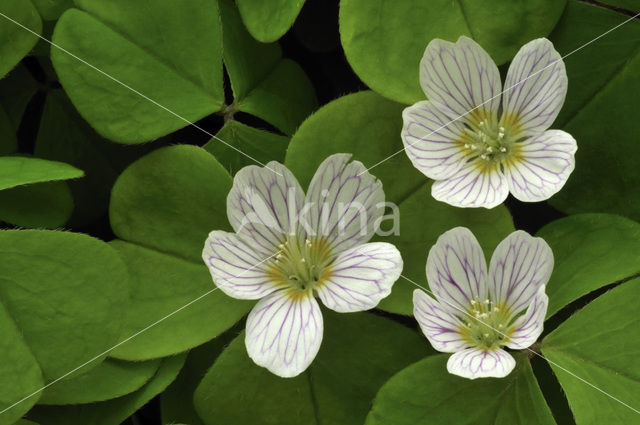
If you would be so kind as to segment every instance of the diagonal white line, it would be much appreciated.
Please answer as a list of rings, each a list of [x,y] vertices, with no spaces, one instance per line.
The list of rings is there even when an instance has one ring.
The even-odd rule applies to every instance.
[[[104,71],[100,69],[57,44],[51,41],[32,30],[1,12],[0,15],[1,16],[10,21],[46,42],[52,46],[58,49],[86,65],[115,82],[162,109],[178,118],[193,127],[241,154],[246,157],[279,175],[282,176],[282,174],[266,165],[258,160],[226,142],[220,138],[159,103],[151,98],[135,89]]]
[[[87,361],[45,385],[39,389],[33,392],[0,411],[0,415],[11,409],[21,403],[39,393],[92,362],[101,357],[107,354],[123,344],[127,342],[169,318],[220,288],[222,285],[218,285],[212,289],[206,292],[177,309],[123,340]],[[240,277],[254,269],[277,255],[277,253],[264,259],[250,268],[237,275],[230,278],[223,278],[228,284],[230,279]]]
[[[550,363],[584,383],[638,414],[640,414],[640,411],[603,390],[560,365],[550,360],[541,354],[527,347],[526,350]],[[436,298],[437,301],[444,302],[460,312],[481,323],[501,335],[507,337],[507,335],[483,321],[460,308],[447,300]],[[417,287],[436,297],[436,295],[430,290],[420,285],[411,279],[401,274],[400,276]]]
[[[489,102],[501,96],[534,76],[580,50],[622,26],[640,16],[640,12],[632,17],[619,24],[593,39],[582,45],[541,69],[533,73],[522,80],[507,88],[498,94],[490,98],[445,124],[428,134],[409,144],[408,147],[412,147],[416,144],[424,140],[428,137],[471,113],[475,110]],[[372,169],[399,154],[405,151],[407,147],[406,146],[363,171],[358,175],[360,175]]]

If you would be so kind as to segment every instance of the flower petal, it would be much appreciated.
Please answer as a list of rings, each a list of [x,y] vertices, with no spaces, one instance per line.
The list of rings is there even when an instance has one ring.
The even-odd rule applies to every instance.
[[[459,320],[456,316],[452,314],[437,301],[423,291],[416,289],[413,294],[414,315],[419,324],[422,331],[429,341],[433,348],[441,352],[448,352],[453,353],[464,349],[469,346],[463,339],[458,331],[459,327]]]
[[[489,270],[489,292],[492,298],[498,303],[506,303],[514,316],[529,306],[541,286],[546,285],[553,269],[554,260],[552,250],[542,238],[533,237],[527,233],[519,230],[512,233],[499,244],[495,250],[491,259]]]
[[[221,231],[212,231],[206,240],[202,255],[203,260],[208,267],[214,282],[225,294],[237,299],[259,299],[275,291],[279,286],[268,277],[267,270],[269,263],[268,257],[257,252],[239,236],[235,234]]]
[[[491,377],[500,378],[507,376],[514,368],[516,363],[514,358],[508,353],[502,349],[487,351],[475,348],[469,348],[462,351],[457,352],[448,359],[447,365],[447,369],[449,373],[470,379]]]
[[[550,126],[557,116],[564,102],[567,90],[567,78],[564,62],[549,40],[542,38],[531,41],[523,46],[515,56],[509,68],[505,82],[505,89],[503,97],[503,125],[510,125],[513,131],[524,136],[534,136],[540,134]]]
[[[560,130],[549,130],[520,144],[515,159],[505,164],[505,171],[510,191],[517,199],[526,202],[534,202],[548,199],[562,188],[575,166],[574,155],[577,149],[576,140],[569,134]]]
[[[478,116],[496,122],[498,109],[500,103],[501,83],[500,75],[497,67],[489,55],[475,41],[462,35],[455,44],[441,39],[434,39],[428,45],[420,64],[420,82],[423,90],[429,99],[448,106],[458,116],[465,119],[474,108],[479,108],[474,112]]]
[[[321,312],[317,301],[311,296],[311,292],[304,294],[290,290],[283,290],[274,293],[260,300],[252,310],[247,318],[245,342],[248,354],[257,365],[264,367],[273,373],[281,377],[294,377],[306,370],[316,356],[321,344],[323,333],[323,322]]]
[[[281,164],[271,161],[264,168],[252,165],[243,168],[235,174],[233,186],[227,198],[227,214],[230,222],[235,231],[252,239],[252,247],[266,254],[272,254],[278,251],[276,247],[284,241],[284,235],[295,229],[295,222],[297,213],[301,208],[304,201],[304,194],[298,182],[291,172]]]
[[[353,312],[367,310],[373,308],[384,298],[390,294],[392,286],[400,275],[403,265],[400,253],[392,244],[376,242],[361,245],[342,252],[332,264],[330,277],[317,288],[318,296],[327,307],[338,312]]]
[[[334,154],[327,158],[319,167],[310,184],[306,199],[305,209],[301,213],[300,223],[304,231],[311,236],[325,238],[334,254],[338,253],[369,240],[373,234],[379,218],[384,214],[384,193],[382,187],[382,183],[369,173],[361,162],[355,161],[349,163],[351,154]],[[307,211],[309,216],[304,216]]]
[[[487,274],[486,263],[482,249],[477,240],[468,228],[457,227],[446,232],[439,237],[435,245],[430,249],[427,260],[426,271],[429,287],[443,308],[459,317],[463,317],[469,308],[471,299],[486,299],[487,293],[486,278]]]
[[[438,200],[459,207],[477,207],[492,208],[502,203],[507,198],[509,191],[505,177],[500,170],[498,164],[485,163],[477,159],[467,163],[453,176],[447,179],[434,182],[431,189],[433,197]]]
[[[544,321],[548,305],[548,297],[545,293],[545,285],[542,285],[524,314],[517,318],[513,326],[515,330],[505,345],[512,349],[524,349],[532,345],[538,338],[542,334]]]
[[[428,177],[435,180],[449,178],[462,168],[465,162],[466,156],[463,139],[465,130],[461,121],[455,121],[456,115],[445,106],[432,101],[422,101],[404,109],[403,114],[403,127],[401,135],[406,153],[414,166]]]

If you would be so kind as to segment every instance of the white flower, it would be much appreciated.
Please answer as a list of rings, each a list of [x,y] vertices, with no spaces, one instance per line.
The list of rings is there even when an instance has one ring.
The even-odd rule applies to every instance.
[[[287,168],[276,162],[271,162],[264,168],[249,165],[237,173],[227,200],[227,214],[235,233],[212,231],[205,244],[203,257],[217,286],[229,296],[239,299],[260,299],[248,316],[245,341],[248,354],[255,363],[282,377],[295,377],[308,367],[318,352],[323,334],[323,319],[314,292],[327,307],[338,312],[352,312],[371,309],[389,294],[402,269],[402,261],[399,251],[391,244],[378,242],[368,243],[383,212],[384,194],[381,183],[368,173],[361,162],[350,162],[349,154],[335,154],[326,159],[320,166],[311,182],[306,197],[297,180]]]
[[[515,365],[515,359],[501,348],[525,349],[534,343],[541,334],[548,303],[545,287],[553,268],[553,255],[551,249],[543,239],[533,237],[523,231],[516,231],[503,240],[494,251],[487,274],[485,258],[478,241],[467,228],[457,227],[443,234],[429,252],[426,268],[428,282],[435,299],[420,290],[414,290],[414,314],[424,334],[435,349],[442,352],[455,353],[448,359],[447,368],[450,373],[472,379],[483,377],[504,377],[512,371]]]
[[[533,40],[522,47],[510,64],[501,100],[502,85],[498,68],[487,53],[474,41],[466,37],[460,37],[456,44],[438,39],[430,42],[420,63],[420,84],[429,100],[416,103],[404,110],[402,137],[406,152],[415,167],[428,177],[436,180],[432,186],[432,194],[435,199],[460,207],[495,207],[504,201],[510,192],[520,201],[533,202],[547,199],[562,188],[575,166],[574,155],[578,147],[573,137],[564,131],[548,129],[555,119],[563,105],[567,89],[567,79],[564,63],[550,41],[544,38]]]

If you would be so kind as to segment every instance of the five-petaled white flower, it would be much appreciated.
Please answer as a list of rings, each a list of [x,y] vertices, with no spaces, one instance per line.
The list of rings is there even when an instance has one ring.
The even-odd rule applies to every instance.
[[[272,161],[264,168],[249,166],[238,171],[227,199],[228,218],[236,233],[212,231],[205,244],[203,257],[217,286],[229,296],[239,299],[260,299],[247,317],[245,342],[248,353],[255,363],[282,377],[295,377],[308,367],[318,352],[323,334],[323,319],[314,292],[327,307],[338,312],[352,312],[371,309],[389,294],[402,269],[402,259],[397,249],[391,244],[378,242],[368,243],[384,211],[384,194],[381,183],[358,161],[350,162],[350,154],[335,154],[326,159],[320,166],[310,184],[306,197],[299,183],[287,167]]]
[[[492,256],[488,274],[482,249],[473,234],[467,228],[457,227],[443,234],[429,252],[426,268],[428,282],[435,299],[420,290],[414,290],[414,314],[424,334],[435,349],[442,352],[455,353],[448,359],[447,368],[450,373],[472,379],[483,377],[504,377],[512,371],[515,365],[515,359],[501,348],[525,349],[534,343],[541,334],[548,303],[545,287],[553,268],[553,255],[551,249],[543,239],[533,237],[521,230],[511,234],[499,244]]]
[[[428,45],[420,64],[420,83],[428,99],[404,109],[402,137],[406,152],[415,167],[428,177],[435,180],[431,191],[435,199],[460,207],[479,207],[492,208],[503,202],[510,192],[520,201],[535,202],[547,199],[560,190],[575,167],[574,156],[577,149],[576,141],[570,134],[559,130],[547,130],[558,114],[564,102],[567,89],[567,78],[564,63],[550,41],[544,38],[533,40],[522,47],[513,60],[507,73],[503,95],[500,75],[497,67],[488,54],[474,41],[463,36],[455,44],[435,38]]]

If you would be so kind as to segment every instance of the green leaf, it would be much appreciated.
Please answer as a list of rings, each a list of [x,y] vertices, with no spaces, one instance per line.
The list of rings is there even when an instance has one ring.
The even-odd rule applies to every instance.
[[[381,180],[385,191],[386,200],[399,205],[399,234],[379,239],[395,244],[401,251],[404,261],[404,275],[424,286],[426,257],[428,250],[440,234],[456,226],[465,226],[474,231],[489,255],[502,238],[514,230],[510,215],[503,205],[492,210],[476,209],[459,209],[434,200],[425,186],[425,177],[414,168],[404,153],[400,133],[402,125],[402,105],[386,99],[373,92],[367,91],[344,96],[324,106],[303,123],[292,139],[284,162],[293,172],[303,186],[307,186],[321,162],[331,154],[341,152],[353,153],[353,158],[372,168],[369,172]],[[380,308],[397,313],[412,314],[412,293],[416,286],[401,278],[394,286],[392,294],[380,303]],[[387,232],[391,227],[385,218],[381,226]]]
[[[75,206],[73,215],[70,221],[72,226],[86,226],[104,216],[107,210],[111,188],[119,173],[128,164],[162,142],[135,146],[126,146],[112,143],[100,137],[79,115],[62,90],[53,90],[48,92],[41,119],[34,152],[37,157],[69,163],[86,171],[84,178],[70,181],[69,186],[72,190]]]
[[[198,147],[186,145],[177,145],[156,150],[135,162],[122,173],[113,187],[110,208],[110,219],[112,228],[115,234],[122,239],[185,259],[204,266],[201,257],[202,248],[209,232],[215,229],[230,230],[226,212],[226,198],[232,184],[232,179],[228,173],[211,154]]]
[[[261,43],[256,41],[247,31],[241,20],[238,10],[232,0],[219,0],[219,5],[223,31],[224,60],[231,84],[234,96],[239,99],[246,97],[282,59],[282,52],[278,43]]]
[[[417,284],[429,290],[426,278],[425,266],[429,250],[435,243],[440,235],[454,227],[461,226],[469,228],[479,240],[488,263],[495,248],[505,237],[515,230],[510,215],[504,204],[490,210],[480,208],[476,209],[457,208],[435,200],[430,194],[430,185],[426,185],[399,204],[399,234],[382,237],[378,236],[376,239],[394,244],[400,251],[404,262],[403,275],[412,280],[415,284],[401,277],[394,285],[392,293],[379,304],[378,308],[391,312],[409,315],[413,314],[413,305],[412,296]]]
[[[27,345],[19,328],[7,309],[0,303],[0,343],[0,381],[4,384],[0,385],[0,410],[4,410],[15,403],[20,402],[0,415],[0,425],[12,424],[31,408],[38,399],[39,393],[23,401],[22,399],[34,393],[44,386],[41,371],[36,359]],[[3,274],[0,270],[0,282]]]
[[[242,111],[256,116],[270,123],[286,134],[292,134],[298,126],[317,106],[317,102],[313,86],[300,66],[290,59],[283,59],[280,47],[276,44],[265,44],[256,42],[247,31],[242,23],[238,12],[230,0],[221,0],[220,5],[223,27],[224,60],[234,94],[234,102],[229,112]]]
[[[0,190],[33,183],[71,179],[81,177],[85,174],[82,171],[68,164],[54,161],[50,161],[37,158],[13,156],[0,157]]]
[[[586,3],[570,1],[561,21],[550,37],[559,53],[564,54],[582,48],[565,59],[569,85],[566,102],[555,126],[560,126],[577,140],[576,167],[564,188],[550,200],[551,204],[564,212],[571,214],[582,212],[606,212],[620,214],[640,221],[640,175],[637,171],[637,157],[640,151],[636,136],[638,129],[637,119],[628,112],[640,109],[640,99],[635,95],[640,88],[637,76],[640,71],[640,22],[632,20],[592,43],[580,48],[585,44],[627,20],[629,16]]]
[[[88,403],[113,399],[133,392],[139,389],[154,376],[160,365],[160,360],[154,360],[143,362],[128,362],[115,359],[107,359],[99,365],[86,373],[56,383],[44,390],[37,404],[55,405]]]
[[[588,293],[599,288],[630,277],[640,271],[640,224],[622,217],[605,214],[582,214],[564,218],[548,224],[539,231],[537,236],[542,237],[551,246],[554,256],[555,266],[546,290],[549,297],[548,318],[567,304]]]
[[[97,403],[66,406],[37,406],[28,416],[43,425],[59,425],[80,424],[103,425],[118,425],[161,392],[176,378],[186,358],[186,354],[164,358],[154,377],[138,391],[119,398]]]
[[[411,104],[426,98],[419,85],[419,64],[428,43],[435,37],[455,42],[459,36],[466,35],[475,39],[492,57],[499,65],[511,60],[521,46],[532,39],[545,36],[551,31],[561,14],[565,4],[565,0],[537,0],[531,1],[493,0],[444,0],[388,2],[383,0],[342,0],[340,4],[340,30],[342,43],[347,59],[358,76],[371,88],[386,97],[407,104]]]
[[[33,3],[43,19],[49,21],[58,19],[65,10],[73,6],[73,0],[32,0]]]
[[[115,350],[112,355],[129,360],[138,360],[163,356],[185,350],[205,342],[227,329],[247,312],[253,303],[231,299],[221,292],[212,290],[216,288],[201,257],[202,248],[209,232],[215,229],[230,229],[226,215],[226,198],[231,186],[231,177],[215,158],[204,150],[193,146],[179,145],[156,150],[135,162],[120,175],[113,188],[110,209],[110,218],[113,231],[120,238],[130,243],[114,242],[114,246],[122,253],[135,283],[132,295],[134,307],[130,309],[125,330],[132,334],[154,323],[206,293],[210,293],[200,300],[178,312]]]
[[[290,135],[294,133],[299,125],[317,106],[317,102],[313,88],[308,78],[300,66],[295,62],[289,59],[284,59],[269,73],[261,83],[243,99],[238,100],[236,104],[239,110],[252,114],[272,124],[286,134]]]
[[[209,152],[233,175],[244,166],[255,165],[256,161],[249,159],[247,155],[262,163],[266,163],[273,160],[283,163],[289,139],[283,136],[248,126],[236,121],[229,120],[217,134],[215,138],[202,147]],[[245,155],[217,140],[220,139],[244,153]]]
[[[22,0],[20,1],[4,1],[0,3],[0,12],[12,20],[0,16],[0,78],[4,77],[33,48],[38,40],[38,36],[28,31],[30,30],[38,34],[42,32],[42,23],[39,15],[36,9],[30,0]],[[21,27],[21,25],[27,28],[27,29]]]
[[[76,0],[76,5],[84,10],[68,9],[56,24],[53,41],[83,60],[153,100],[149,101],[77,59],[58,49],[52,49],[51,55],[55,69],[65,90],[83,117],[104,137],[122,143],[138,143],[154,139],[184,127],[187,123],[168,110],[191,122],[198,120],[220,109],[224,100],[222,84],[222,37],[217,3],[209,0],[158,0],[151,7],[145,2],[131,2],[127,0]]]
[[[59,181],[54,181],[10,188],[0,191],[0,220],[22,227],[55,229],[64,226],[72,214],[74,207],[73,198],[67,182]]]
[[[333,153],[353,153],[353,159],[361,161],[367,168],[376,165],[370,172],[383,182],[387,201],[398,203],[424,184],[425,177],[414,168],[404,153],[400,134],[402,126],[402,105],[388,100],[370,91],[363,91],[338,98],[318,110],[302,124],[291,140],[287,153],[285,164],[296,176],[303,187],[307,186],[321,162]],[[393,156],[379,165],[377,163],[389,157]]]
[[[276,41],[285,34],[292,25],[306,0],[273,0],[266,2],[258,0],[237,0],[238,7],[243,20],[247,28],[253,37],[264,43]]]
[[[130,360],[141,360],[160,357],[181,352],[210,340],[226,330],[240,320],[254,303],[232,299],[216,288],[204,263],[198,264],[136,245],[117,240],[110,243],[121,255],[130,270],[132,285],[132,304],[125,317],[123,336],[128,337],[166,317],[166,319],[115,349],[111,354],[114,357]]]
[[[640,318],[635,301],[640,297],[640,279],[635,279],[621,285],[601,296],[576,313],[543,340],[542,351],[549,361],[565,392],[578,425],[603,424],[619,425],[637,423],[639,414],[619,402],[637,409],[640,404],[640,364],[637,360],[640,353]],[[574,376],[579,377],[598,388],[594,388]],[[620,402],[611,398],[616,397]]]
[[[329,425],[358,424],[363,422],[377,389],[397,371],[426,354],[428,345],[422,336],[388,319],[366,313],[340,315],[323,309],[325,333],[319,354],[307,371],[295,378],[283,379],[254,364],[247,355],[244,343],[244,333],[234,340],[213,365],[196,391],[194,398],[196,409],[205,424],[273,424],[281,425],[318,424]],[[394,351],[388,347],[403,347]]]
[[[15,322],[30,350],[37,360],[47,381],[57,379],[115,344],[120,336],[122,317],[128,306],[129,297],[126,267],[113,249],[103,242],[85,235],[66,232],[23,230],[0,230],[0,300]],[[82,373],[97,365],[100,361],[95,361],[83,368]]]
[[[366,425],[392,424],[397,425],[411,424],[450,425],[553,425],[555,422],[541,392],[526,355],[516,354],[517,366],[505,379],[489,378],[470,380],[449,374],[446,369],[446,362],[449,355],[442,354],[426,358],[402,370],[385,383],[378,393],[366,421]]]
[[[185,423],[191,425],[205,425],[194,410],[193,397],[196,388],[211,366],[213,360],[217,358],[222,351],[237,334],[239,330],[231,329],[226,333],[203,345],[189,351],[185,364],[176,380],[161,394],[161,406],[162,420],[164,424]]]

